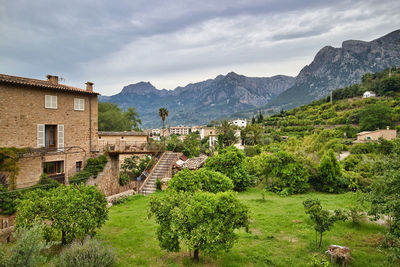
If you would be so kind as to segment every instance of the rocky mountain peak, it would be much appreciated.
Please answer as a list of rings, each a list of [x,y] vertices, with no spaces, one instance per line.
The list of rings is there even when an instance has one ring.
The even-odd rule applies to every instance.
[[[143,82],[144,81],[135,84],[131,84],[127,86],[126,86],[122,89],[121,94],[132,94],[132,93],[140,95],[144,95],[152,93],[156,93],[156,95],[159,91],[149,82]]]

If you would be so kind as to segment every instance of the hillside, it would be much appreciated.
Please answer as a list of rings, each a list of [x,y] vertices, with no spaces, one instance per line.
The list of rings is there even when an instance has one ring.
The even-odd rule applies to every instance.
[[[400,66],[400,30],[397,30],[382,37],[369,42],[354,40],[348,40],[343,42],[341,48],[335,48],[331,46],[327,46],[321,49],[316,55],[311,64],[304,67],[296,78],[295,84],[272,101],[268,103],[268,107],[282,108],[286,109],[308,103],[314,100],[328,95],[332,90],[354,84],[359,83],[363,74],[369,72],[373,73],[381,71],[389,67]]]
[[[275,114],[264,119],[264,126],[273,126],[283,135],[289,135],[303,136],[313,133],[315,128],[331,128],[340,127],[349,131],[348,137],[355,137],[356,131],[367,129],[359,129],[361,117],[361,110],[373,104],[386,106],[388,108],[390,120],[384,127],[398,125],[400,118],[400,100],[399,96],[400,90],[400,68],[392,68],[373,74],[365,74],[362,78],[362,82],[357,84],[333,91],[333,101],[331,104],[329,96],[305,105]],[[376,92],[377,97],[371,98],[363,98],[362,95],[367,90]]]
[[[143,123],[142,127],[160,127],[161,122],[158,116],[158,108],[165,107],[170,111],[167,120],[168,125],[186,124],[187,125],[206,124],[211,120],[226,116],[241,110],[262,106],[266,104],[272,99],[292,85],[294,81],[293,77],[285,76],[281,75],[268,78],[254,78],[248,77],[231,72],[226,75],[219,75],[215,79],[211,79],[201,82],[188,85],[184,87],[179,87],[171,91],[165,90],[158,90],[150,82],[142,82],[126,86],[123,89],[119,94],[107,97],[100,97],[100,101],[117,103],[121,108],[125,109],[130,106],[134,106],[139,113]]]

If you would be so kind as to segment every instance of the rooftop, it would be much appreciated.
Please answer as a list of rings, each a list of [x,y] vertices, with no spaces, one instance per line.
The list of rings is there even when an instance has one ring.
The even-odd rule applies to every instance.
[[[51,89],[55,89],[63,91],[73,92],[77,92],[86,94],[99,95],[99,93],[85,90],[80,88],[70,86],[58,83],[58,76],[57,78],[57,82],[54,82],[50,80],[43,80],[13,76],[4,74],[0,74],[0,83],[6,83],[20,85],[25,85],[40,88]],[[55,76],[49,76],[52,77],[57,77]]]

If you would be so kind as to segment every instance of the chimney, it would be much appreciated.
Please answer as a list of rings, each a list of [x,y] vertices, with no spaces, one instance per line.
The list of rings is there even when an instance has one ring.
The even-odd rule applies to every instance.
[[[58,84],[58,76],[48,75],[46,77],[48,82],[49,82],[56,85]]]
[[[91,92],[93,92],[93,83],[91,82],[86,82],[86,91]]]

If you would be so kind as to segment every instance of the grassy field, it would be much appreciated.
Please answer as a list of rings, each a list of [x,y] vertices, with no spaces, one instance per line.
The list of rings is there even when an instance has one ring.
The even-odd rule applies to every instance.
[[[314,254],[324,259],[324,252],[330,244],[348,246],[352,251],[352,261],[350,266],[385,266],[386,251],[380,249],[379,245],[385,231],[384,227],[373,223],[365,222],[358,226],[353,226],[351,222],[337,222],[332,229],[324,235],[323,244],[319,251],[315,246],[315,233],[310,221],[304,212],[302,201],[310,197],[321,199],[323,207],[332,210],[339,208],[348,208],[356,204],[356,195],[352,193],[338,195],[317,193],[312,193],[287,197],[280,197],[271,193],[265,194],[265,201],[262,201],[261,190],[256,188],[239,194],[239,198],[250,208],[251,216],[251,233],[247,233],[243,230],[239,231],[239,240],[230,252],[225,252],[211,257],[200,254],[200,265],[215,266],[309,266]],[[143,196],[133,196],[125,202],[110,208],[109,219],[99,233],[98,238],[116,249],[119,256],[120,266],[189,266],[193,264],[188,252],[170,253],[160,250],[155,234],[156,226],[154,219],[148,219],[148,198]]]

